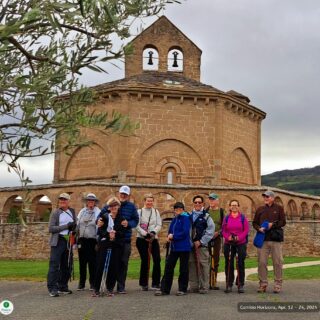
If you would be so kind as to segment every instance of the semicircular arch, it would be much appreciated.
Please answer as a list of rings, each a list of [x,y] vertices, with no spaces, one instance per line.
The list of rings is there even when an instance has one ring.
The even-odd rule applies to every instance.
[[[225,172],[226,180],[232,183],[242,184],[246,184],[251,185],[255,183],[256,179],[254,172],[252,163],[250,158],[248,154],[245,149],[241,147],[237,147],[230,153],[229,158],[233,161],[229,161],[226,166],[227,170]]]
[[[95,179],[104,178],[110,176],[111,172],[111,163],[109,155],[107,155],[105,150],[97,143],[93,143],[92,145],[84,147],[78,147],[72,154],[67,164],[64,175],[66,180],[70,180]]]

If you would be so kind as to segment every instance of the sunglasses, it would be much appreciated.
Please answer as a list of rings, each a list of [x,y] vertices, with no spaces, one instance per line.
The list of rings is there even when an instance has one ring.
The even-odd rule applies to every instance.
[[[264,198],[269,198],[271,197],[267,195],[263,195]]]
[[[196,201],[192,203],[196,204],[202,204],[202,202],[200,201]]]

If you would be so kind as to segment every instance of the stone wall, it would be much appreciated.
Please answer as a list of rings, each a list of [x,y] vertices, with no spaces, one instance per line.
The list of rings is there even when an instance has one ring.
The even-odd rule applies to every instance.
[[[49,236],[47,223],[33,223],[24,228],[18,224],[0,224],[0,259],[48,259],[50,253],[48,242]],[[285,234],[284,255],[289,256],[320,256],[320,221],[288,221],[285,230]],[[169,223],[165,221],[163,227],[160,237],[160,242],[161,252],[164,257],[165,253],[164,245]],[[251,228],[249,240],[248,252],[249,256],[256,256],[256,250],[252,244],[255,231]],[[133,235],[132,248],[132,257],[139,257],[135,246],[135,235]]]

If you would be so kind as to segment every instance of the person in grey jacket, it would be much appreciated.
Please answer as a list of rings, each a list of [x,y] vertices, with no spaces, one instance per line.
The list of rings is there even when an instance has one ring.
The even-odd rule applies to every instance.
[[[51,213],[49,223],[49,232],[51,233],[50,242],[51,250],[50,254],[49,269],[47,277],[47,288],[51,297],[57,297],[61,294],[70,294],[73,292],[68,289],[68,281],[70,277],[70,272],[68,266],[68,260],[70,257],[68,244],[69,240],[69,233],[74,231],[76,226],[76,217],[74,209],[69,207],[70,195],[67,193],[63,193],[59,195],[58,202],[58,208]]]
[[[97,243],[97,230],[96,221],[100,213],[100,209],[96,206],[98,201],[96,195],[92,193],[88,193],[85,199],[86,203],[86,207],[82,208],[78,214],[77,229],[78,240],[77,245],[78,247],[79,265],[80,276],[79,283],[77,290],[80,291],[85,289],[85,285],[87,276],[87,264],[89,269],[89,276],[90,290],[93,290],[94,286],[95,273],[96,265],[96,252],[95,247]]]

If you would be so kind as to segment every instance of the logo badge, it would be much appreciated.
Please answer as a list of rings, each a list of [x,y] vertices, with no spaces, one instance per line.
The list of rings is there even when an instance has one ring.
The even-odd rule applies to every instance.
[[[0,313],[4,315],[8,315],[12,313],[14,309],[13,303],[11,301],[7,300],[3,300],[0,305]]]

